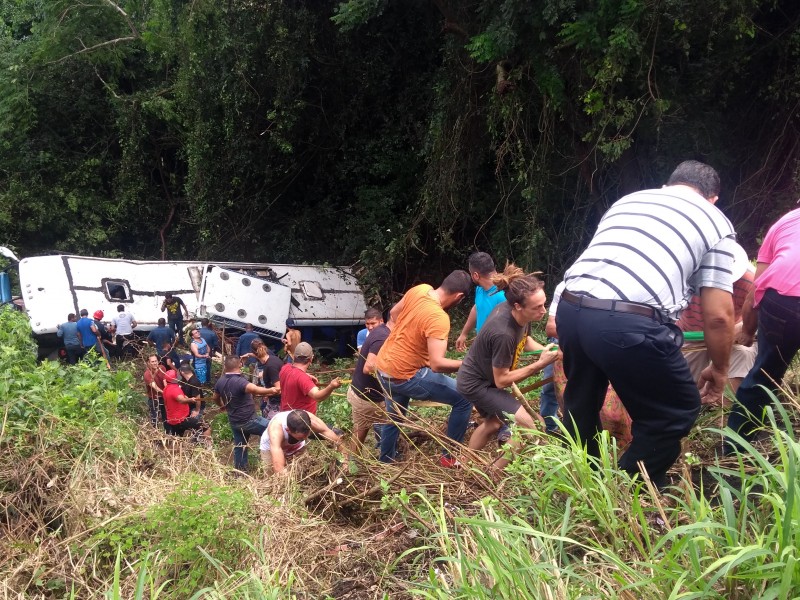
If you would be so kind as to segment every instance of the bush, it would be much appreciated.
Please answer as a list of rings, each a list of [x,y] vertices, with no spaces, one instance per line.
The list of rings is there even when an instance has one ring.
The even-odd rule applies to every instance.
[[[225,565],[241,565],[249,547],[246,542],[257,535],[250,525],[254,522],[253,508],[254,498],[246,490],[220,485],[195,475],[177,481],[179,487],[162,501],[151,505],[143,515],[129,515],[102,528],[94,537],[96,555],[112,566],[119,552],[129,561],[144,560],[155,552],[160,556],[157,563],[162,571],[157,575],[171,579],[165,589],[166,597],[187,598],[201,587],[212,584],[219,574],[214,566],[214,562]]]
[[[62,455],[65,451],[74,456],[84,454],[88,445],[98,451],[120,457],[132,450],[136,424],[124,418],[132,406],[140,401],[141,395],[132,388],[132,375],[125,370],[111,371],[84,362],[71,366],[52,361],[36,362],[36,345],[32,338],[27,317],[22,313],[5,308],[0,311],[0,372],[4,373],[0,386],[0,411],[5,415],[4,438],[21,457],[51,447],[57,447]]]

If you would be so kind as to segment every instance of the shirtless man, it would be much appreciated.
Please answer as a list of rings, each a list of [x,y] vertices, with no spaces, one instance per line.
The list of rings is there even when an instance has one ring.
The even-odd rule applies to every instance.
[[[286,319],[286,325],[287,329],[283,340],[284,348],[286,355],[286,362],[292,362],[294,359],[294,352],[296,347],[301,341],[301,334],[300,330],[296,329],[293,319]]]
[[[267,428],[262,435],[260,444],[261,456],[266,470],[270,468],[276,473],[287,473],[287,464],[295,456],[299,455],[304,449],[308,438],[313,431],[317,436],[332,441],[338,451],[341,446],[341,437],[336,434],[320,419],[307,411],[301,410],[292,410],[278,413],[272,418]]]

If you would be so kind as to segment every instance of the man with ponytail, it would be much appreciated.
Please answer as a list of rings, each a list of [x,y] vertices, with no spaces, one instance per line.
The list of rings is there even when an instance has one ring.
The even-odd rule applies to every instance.
[[[507,414],[513,415],[514,420],[520,427],[531,429],[535,427],[534,419],[520,403],[505,389],[539,372],[557,359],[558,354],[552,344],[544,348],[539,359],[527,366],[519,366],[519,357],[523,350],[533,350],[541,347],[529,336],[530,324],[543,318],[546,313],[545,305],[546,299],[542,281],[534,274],[526,274],[516,265],[508,264],[502,274],[495,274],[492,278],[492,283],[505,292],[505,302],[491,314],[479,332],[462,364],[457,377],[457,389],[466,398],[473,403],[484,420],[473,433],[469,442],[469,447],[476,450],[483,449],[491,438],[505,422]],[[509,461],[504,456],[495,460],[494,467],[503,468]]]

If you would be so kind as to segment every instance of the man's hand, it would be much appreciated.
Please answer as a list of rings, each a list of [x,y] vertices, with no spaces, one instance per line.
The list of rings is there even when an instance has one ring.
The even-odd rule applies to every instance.
[[[735,338],[735,343],[743,346],[750,347],[752,346],[755,340],[755,335],[748,333],[743,330],[738,332]]]
[[[329,385],[333,388],[337,388],[341,386],[341,378],[337,377],[330,381]]]
[[[455,347],[456,351],[461,352],[465,352],[467,349],[466,342],[467,336],[463,333],[459,335],[455,342]]]
[[[536,370],[540,370],[559,359],[560,353],[557,345],[551,343],[543,348],[540,357],[535,363],[540,368]]]
[[[727,371],[723,372],[719,370],[712,364],[707,367],[701,372],[698,384],[698,389],[700,390],[701,400],[704,404],[721,404],[728,377]]]

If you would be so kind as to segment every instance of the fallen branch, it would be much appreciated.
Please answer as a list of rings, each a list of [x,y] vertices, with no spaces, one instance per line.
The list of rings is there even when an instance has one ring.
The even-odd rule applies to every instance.
[[[339,503],[340,507],[346,506],[357,501],[363,500],[382,489],[382,482],[379,482],[364,492],[356,496],[350,497]],[[411,463],[407,463],[403,468],[391,478],[388,481],[386,485],[391,486],[406,470]]]

